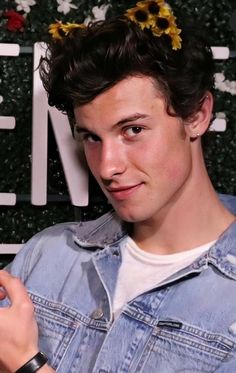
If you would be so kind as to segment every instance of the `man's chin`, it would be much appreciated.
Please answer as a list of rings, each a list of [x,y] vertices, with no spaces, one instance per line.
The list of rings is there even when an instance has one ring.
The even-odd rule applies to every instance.
[[[114,207],[113,207],[116,213],[119,217],[122,220],[128,223],[134,223],[143,221],[143,217],[142,214],[135,213],[135,212],[128,211],[123,211]]]

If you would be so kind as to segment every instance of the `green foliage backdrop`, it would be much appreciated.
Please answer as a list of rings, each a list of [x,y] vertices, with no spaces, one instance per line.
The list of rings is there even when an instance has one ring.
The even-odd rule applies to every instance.
[[[57,198],[58,202],[50,202],[44,207],[30,206],[31,150],[32,78],[32,53],[21,53],[19,57],[0,57],[0,104],[0,116],[16,116],[16,127],[13,131],[5,130],[0,130],[1,145],[0,150],[0,192],[17,192],[17,204],[13,207],[0,207],[0,242],[5,243],[19,243],[23,242],[36,232],[49,225],[63,221],[92,218],[104,212],[108,207],[106,203],[94,182],[90,183],[91,202],[89,207],[79,210],[72,207],[68,199],[68,194],[54,138],[49,128],[49,175],[48,194]],[[126,9],[135,5],[135,1],[121,0],[59,0],[65,13],[58,9],[58,0],[28,0],[29,9],[19,9],[23,2],[19,0],[1,0],[0,15],[0,43],[18,43],[22,46],[32,47],[34,41],[48,41],[48,25],[56,20],[60,20],[64,22],[82,22],[88,17],[92,19],[101,16],[101,11],[107,17],[123,13]],[[236,195],[236,98],[235,94],[216,90],[215,94],[216,100],[215,111],[225,113],[227,120],[227,131],[222,133],[209,133],[204,140],[205,156],[209,172],[216,189],[220,192]],[[232,50],[236,50],[236,35],[234,21],[232,15],[236,7],[236,2],[224,0],[169,0],[170,5],[174,8],[176,15],[195,19],[206,28],[208,38],[212,46],[227,46]],[[217,72],[224,74],[226,79],[234,82],[236,78],[236,59],[232,58],[226,61],[217,61]],[[8,12],[13,10],[24,17],[22,24],[14,24],[15,30],[8,30],[11,19]],[[10,258],[4,255],[0,257],[0,266],[4,265]]]

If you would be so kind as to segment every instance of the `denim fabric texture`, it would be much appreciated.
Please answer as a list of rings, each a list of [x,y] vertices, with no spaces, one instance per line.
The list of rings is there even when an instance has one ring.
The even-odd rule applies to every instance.
[[[208,252],[200,257],[193,263],[167,279],[149,291],[137,297],[124,306],[123,311],[117,319],[113,321],[112,304],[117,276],[122,259],[120,249],[120,242],[127,233],[127,227],[111,212],[94,221],[82,223],[69,223],[56,225],[45,230],[36,235],[24,246],[8,269],[12,274],[21,278],[27,288],[35,307],[35,312],[39,328],[39,339],[40,349],[48,356],[50,365],[59,373],[175,373],[210,372],[231,373],[236,372],[236,223],[232,224],[221,236]],[[231,211],[236,212],[236,197],[220,195],[221,200]]]

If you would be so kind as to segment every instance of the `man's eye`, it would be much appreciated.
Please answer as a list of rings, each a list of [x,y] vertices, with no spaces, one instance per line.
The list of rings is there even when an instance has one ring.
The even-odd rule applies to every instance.
[[[136,136],[140,133],[142,132],[143,128],[139,126],[133,126],[131,127],[125,128],[124,131],[124,136],[128,138],[131,138]]]
[[[96,134],[92,133],[82,130],[78,127],[75,126],[74,129],[74,137],[76,141],[81,142],[96,142],[100,141],[100,139]]]
[[[99,137],[93,134],[87,133],[83,133],[75,132],[75,140],[77,140],[79,142],[96,142],[100,140]]]
[[[87,133],[89,134],[84,134],[82,138],[83,141],[88,142],[96,142],[100,141],[100,139],[97,135],[93,134],[91,134]]]

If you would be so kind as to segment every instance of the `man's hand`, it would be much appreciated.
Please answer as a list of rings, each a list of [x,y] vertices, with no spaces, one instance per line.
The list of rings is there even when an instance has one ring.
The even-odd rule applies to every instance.
[[[10,306],[8,307],[0,308],[0,372],[2,370],[9,372],[14,372],[34,356],[38,351],[38,331],[37,324],[34,317],[34,307],[29,297],[25,288],[19,279],[10,275],[7,271],[0,270],[0,287],[3,287],[0,291],[0,301],[7,297],[10,301]]]

